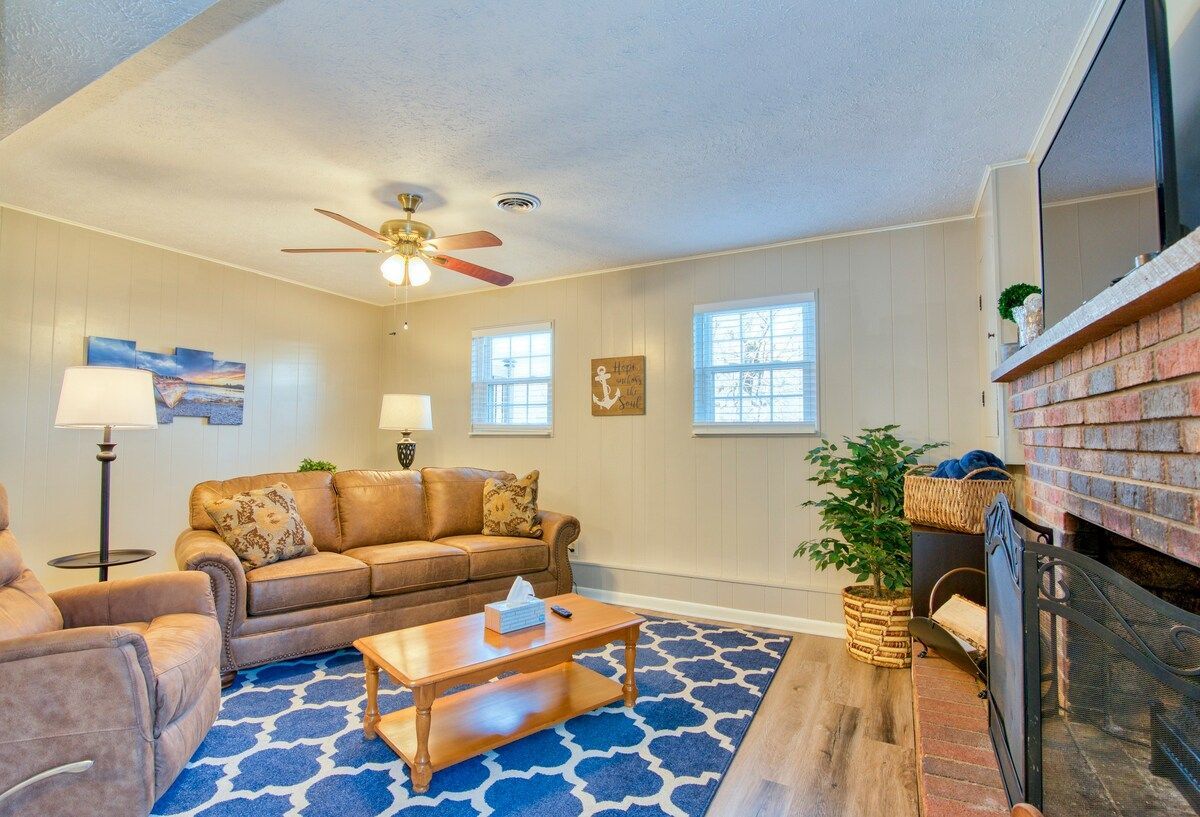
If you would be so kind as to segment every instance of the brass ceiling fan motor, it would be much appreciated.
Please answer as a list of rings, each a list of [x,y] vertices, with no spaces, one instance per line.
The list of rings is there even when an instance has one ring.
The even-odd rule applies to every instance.
[[[402,219],[394,219],[384,222],[377,231],[334,212],[316,208],[316,211],[383,243],[384,248],[286,248],[281,251],[288,253],[386,253],[404,259],[404,283],[407,284],[410,260],[425,262],[499,286],[506,286],[514,281],[512,276],[463,260],[444,255],[443,251],[494,247],[503,244],[500,239],[488,231],[478,231],[451,235],[437,238],[434,229],[429,225],[413,219],[413,215],[424,199],[416,193],[402,193],[396,197],[406,216]]]

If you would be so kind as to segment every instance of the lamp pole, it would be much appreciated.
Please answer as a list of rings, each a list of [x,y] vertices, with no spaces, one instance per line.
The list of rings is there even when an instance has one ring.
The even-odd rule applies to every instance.
[[[103,582],[108,580],[109,542],[109,517],[111,474],[111,464],[116,459],[115,450],[116,444],[112,442],[112,426],[107,424],[104,428],[102,442],[97,444],[100,449],[96,456],[97,460],[101,463],[101,485],[100,489],[101,507],[100,511],[99,568],[99,581]]]

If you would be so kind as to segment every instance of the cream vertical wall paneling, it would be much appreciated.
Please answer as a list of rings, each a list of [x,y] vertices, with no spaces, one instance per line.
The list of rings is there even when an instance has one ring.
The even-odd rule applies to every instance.
[[[9,489],[13,525],[27,562],[51,588],[96,580],[93,571],[57,571],[44,564],[52,557],[97,547],[99,467],[94,457],[99,432],[52,428],[64,368],[85,363],[85,337],[95,334],[137,340],[138,347],[166,353],[178,346],[211,350],[219,357],[247,363],[246,421],[240,426],[210,426],[203,419],[183,418],[152,431],[116,432],[118,458],[113,468],[112,537],[114,547],[149,547],[159,553],[152,561],[114,570],[115,577],[175,569],[172,544],[187,520],[187,496],[193,484],[208,479],[294,468],[304,455],[329,459],[345,467],[376,466],[385,461],[377,426],[383,323],[380,308],[203,260],[0,207],[0,443],[0,481]]]
[[[958,454],[981,444],[978,308],[979,239],[974,221],[962,220],[792,244],[415,303],[410,308],[410,330],[396,329],[385,345],[384,389],[432,394],[435,430],[418,436],[418,464],[471,465],[515,471],[541,470],[541,506],[578,515],[583,530],[575,556],[577,584],[615,598],[659,599],[679,609],[734,610],[775,621],[840,622],[840,588],[849,580],[790,557],[796,543],[817,534],[818,518],[801,504],[816,495],[803,454],[817,442],[813,437],[692,437],[692,308],[695,303],[815,290],[819,300],[821,428],[827,438],[853,433],[862,427],[900,421],[904,435],[914,442],[945,439]],[[473,437],[468,434],[470,334],[474,328],[548,319],[555,325],[555,425],[553,437]],[[647,355],[647,412],[642,416],[599,418],[590,416],[590,358],[626,354]]]
[[[1040,284],[1040,265],[1036,171],[1030,163],[1021,161],[995,166],[989,169],[976,216],[980,244],[979,289],[981,295],[980,334],[984,341],[981,349],[980,366],[984,392],[987,396],[984,432],[989,447],[1011,464],[1023,464],[1023,449],[1006,407],[1006,393],[1004,385],[990,383],[990,372],[1000,364],[1001,344],[1018,340],[1015,324],[999,319],[998,296],[1009,285],[1020,282]]]

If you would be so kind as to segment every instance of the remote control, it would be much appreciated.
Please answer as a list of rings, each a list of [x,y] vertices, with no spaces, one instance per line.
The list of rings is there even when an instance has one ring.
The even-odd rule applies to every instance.
[[[559,605],[553,605],[551,608],[552,612],[564,618],[570,619],[573,614],[570,610]]]

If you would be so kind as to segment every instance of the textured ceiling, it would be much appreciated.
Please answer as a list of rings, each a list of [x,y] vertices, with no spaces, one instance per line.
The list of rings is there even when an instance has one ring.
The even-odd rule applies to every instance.
[[[213,4],[214,0],[67,0],[0,0],[0,138],[4,137],[52,107],[133,54]]]
[[[355,246],[358,234],[312,212],[322,206],[373,226],[398,214],[393,194],[410,189],[426,193],[430,203],[420,214],[442,234],[489,228],[506,246],[458,253],[523,281],[803,237],[969,213],[986,164],[1025,156],[1095,0],[975,2],[830,3],[825,0],[734,4],[713,0],[652,4],[534,0],[487,11],[465,2],[348,3],[323,0],[223,0],[0,143],[0,201],[377,302],[389,299],[372,255],[285,257],[283,246]],[[488,198],[507,189],[534,192],[545,202],[537,213],[515,216],[492,209]],[[479,288],[473,280],[437,269],[423,296]]]

